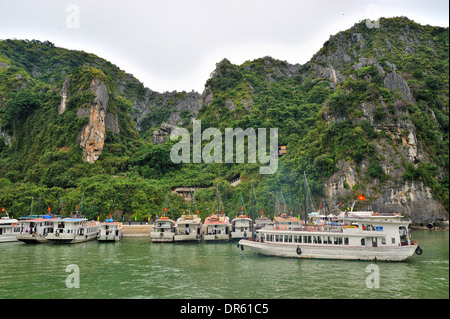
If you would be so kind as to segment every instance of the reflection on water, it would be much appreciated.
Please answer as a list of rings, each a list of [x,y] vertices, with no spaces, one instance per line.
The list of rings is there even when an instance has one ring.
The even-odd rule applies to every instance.
[[[405,262],[376,262],[290,259],[262,256],[238,249],[235,243],[223,244],[152,244],[149,239],[125,238],[121,242],[100,244],[95,241],[71,245],[28,245],[21,243],[5,243],[0,245],[0,295],[9,298],[162,298],[166,299],[197,298],[257,299],[262,298],[343,298],[449,298],[449,275],[448,232],[415,232],[414,236],[424,251],[422,256],[413,256]],[[72,263],[80,268],[80,288],[67,288],[65,283],[68,275],[65,268]],[[366,266],[376,264],[379,269],[379,288],[367,288],[366,280],[370,273],[366,271]]]

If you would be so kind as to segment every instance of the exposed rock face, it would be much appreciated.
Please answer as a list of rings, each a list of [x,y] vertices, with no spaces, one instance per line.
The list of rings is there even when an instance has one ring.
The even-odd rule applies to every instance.
[[[331,203],[330,208],[339,209],[339,200],[344,201],[345,205],[351,205],[354,200],[357,205],[357,210],[372,210],[378,212],[394,212],[401,213],[409,217],[413,222],[420,223],[431,222],[445,218],[446,211],[442,204],[433,197],[431,188],[426,186],[422,181],[403,181],[401,178],[402,171],[391,167],[386,167],[392,177],[385,187],[380,188],[378,181],[374,181],[368,182],[364,185],[359,185],[358,190],[366,196],[365,202],[360,202],[351,190],[361,182],[361,176],[367,169],[368,163],[362,163],[360,172],[356,172],[354,164],[344,161],[338,161],[339,170],[324,185],[325,200],[329,203]]]
[[[69,96],[68,95],[68,91],[70,82],[69,78],[66,78],[63,83],[63,85],[60,92],[61,100],[60,104],[58,107],[58,113],[61,114],[66,110],[66,103]]]
[[[170,135],[172,131],[176,130],[177,128],[176,126],[166,123],[162,123],[160,128],[154,131],[151,142],[155,144],[160,145],[168,141]]]
[[[202,96],[196,92],[175,92],[177,91],[161,93],[156,92],[146,89],[143,99],[135,101],[133,106],[134,112],[132,115],[136,123],[136,129],[141,130],[145,122],[148,121],[147,117],[155,113],[166,113],[167,117],[162,120],[165,122],[172,125],[182,125],[182,120],[181,113],[184,112],[191,114],[191,117],[195,117],[202,105]],[[158,124],[156,120],[152,119],[147,124],[154,126]]]
[[[89,123],[83,127],[79,135],[80,147],[83,148],[83,160],[90,163],[94,163],[99,157],[101,155],[106,137],[106,124],[107,104],[109,100],[109,94],[108,89],[105,83],[101,82],[97,79],[91,81],[90,90],[96,94],[92,105],[86,108],[82,107],[78,109],[77,114],[78,117],[82,117],[88,115],[89,119]]]
[[[407,101],[412,102],[413,98],[408,85],[400,74],[396,72],[392,72],[384,79],[384,83],[387,89],[392,90],[399,90],[403,95],[403,96]]]

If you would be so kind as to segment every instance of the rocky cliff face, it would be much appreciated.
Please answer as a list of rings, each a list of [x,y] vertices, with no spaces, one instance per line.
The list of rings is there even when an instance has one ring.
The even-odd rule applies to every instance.
[[[83,150],[83,160],[90,163],[94,163],[98,159],[102,152],[106,137],[106,128],[105,121],[106,123],[107,106],[109,99],[109,95],[107,87],[105,83],[101,82],[97,79],[93,79],[90,85],[90,89],[95,95],[93,103],[87,107],[80,107],[77,112],[78,117],[89,116],[89,123],[84,126],[80,132],[79,136],[80,146]]]

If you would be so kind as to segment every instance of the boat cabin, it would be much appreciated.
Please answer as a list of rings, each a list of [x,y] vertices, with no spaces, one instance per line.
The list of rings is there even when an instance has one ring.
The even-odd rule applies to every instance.
[[[278,229],[285,230],[292,229],[292,230],[296,229],[300,229],[301,225],[301,221],[296,217],[292,216],[288,216],[287,214],[282,214],[279,216],[275,216],[274,219],[274,227],[277,231]]]

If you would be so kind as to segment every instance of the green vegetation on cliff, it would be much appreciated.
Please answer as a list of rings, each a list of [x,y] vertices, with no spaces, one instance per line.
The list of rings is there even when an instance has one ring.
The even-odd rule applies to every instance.
[[[228,164],[173,164],[170,159],[170,150],[174,142],[157,145],[150,142],[153,131],[172,116],[174,103],[187,97],[186,93],[174,93],[168,98],[144,88],[140,82],[108,62],[91,54],[59,48],[48,42],[13,40],[0,41],[0,203],[16,216],[29,214],[31,201],[41,198],[42,206],[67,214],[74,211],[84,194],[86,215],[103,218],[112,214],[117,218],[147,220],[148,216],[160,215],[165,204],[166,194],[170,193],[171,211],[175,218],[189,208],[189,204],[170,191],[179,186],[203,186],[196,194],[196,204],[203,217],[217,208],[215,185],[219,185],[224,210],[232,216],[239,211],[241,193],[244,199],[246,211],[250,208],[250,190],[252,180],[255,186],[256,210],[273,215],[275,202],[282,195],[289,207],[297,213],[312,210],[305,207],[303,175],[305,171],[317,206],[326,197],[331,209],[339,209],[339,201],[349,206],[359,193],[365,193],[370,201],[382,198],[383,189],[392,188],[413,181],[421,182],[431,189],[433,196],[445,209],[436,215],[448,214],[449,205],[448,190],[448,28],[423,26],[404,18],[381,19],[379,28],[367,28],[363,22],[330,38],[306,65],[293,65],[268,57],[261,58],[236,65],[225,59],[218,64],[210,79],[206,81],[202,102],[196,118],[202,121],[202,130],[210,127],[219,128],[223,134],[225,128],[278,128],[279,145],[287,145],[287,154],[279,159],[278,171],[272,175],[260,175],[258,163]],[[90,122],[87,110],[96,100],[96,91],[92,88],[94,83],[106,83],[108,94],[106,136],[101,156],[92,164],[81,161],[83,152],[80,146],[80,131]],[[353,166],[354,184],[347,177],[338,195],[330,192],[331,181],[342,179],[344,165]],[[186,109],[179,113],[181,126],[192,130],[191,111]],[[148,112],[139,123],[140,133],[136,128],[136,117],[146,100]],[[67,97],[65,112],[58,112],[65,86]],[[239,176],[242,181],[233,188],[228,182]]]

